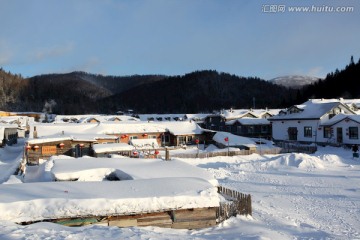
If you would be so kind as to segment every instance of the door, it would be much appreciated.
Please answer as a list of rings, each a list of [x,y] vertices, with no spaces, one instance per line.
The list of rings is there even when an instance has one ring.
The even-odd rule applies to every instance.
[[[337,143],[343,143],[343,136],[342,129],[343,128],[339,127],[337,129]]]
[[[289,126],[288,131],[289,140],[295,140],[296,142],[297,138],[297,135],[298,131],[296,127],[290,127]]]

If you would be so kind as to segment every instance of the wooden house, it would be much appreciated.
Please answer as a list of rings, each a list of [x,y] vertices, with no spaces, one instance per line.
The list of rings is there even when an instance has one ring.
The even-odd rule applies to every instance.
[[[48,160],[51,156],[58,155],[65,155],[75,157],[89,156],[93,156],[93,145],[100,143],[114,143],[118,140],[116,137],[104,135],[65,135],[61,135],[59,136],[48,137],[29,139],[25,144],[25,156],[27,164],[32,165],[36,165],[44,161]]]
[[[219,114],[215,114],[207,116],[202,124],[203,127],[210,130],[228,132],[236,135],[248,137],[260,137],[270,139],[272,135],[272,128],[270,123],[267,119],[272,116],[281,110],[271,109],[231,109],[227,110],[222,110]]]
[[[240,118],[242,119],[231,120],[227,122],[226,123],[226,127],[224,131],[237,135],[247,137],[259,137],[269,139],[271,139],[272,135],[272,130],[270,122],[265,118]]]
[[[222,110],[219,114],[215,114],[207,116],[204,121],[202,126],[207,129],[211,130],[220,131],[225,131],[226,127],[226,122],[229,121],[238,119],[246,117],[247,118],[258,118],[258,116],[253,113],[249,110],[243,109],[239,109],[235,110],[232,109],[228,110]]]
[[[190,121],[168,122],[158,123],[166,129],[166,132],[162,136],[162,146],[179,146],[196,144],[196,142],[201,142],[209,140],[212,136],[208,136],[209,131],[200,127],[196,122],[189,120]]]

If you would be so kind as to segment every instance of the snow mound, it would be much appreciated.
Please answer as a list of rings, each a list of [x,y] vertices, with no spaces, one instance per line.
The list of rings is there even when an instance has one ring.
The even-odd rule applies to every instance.
[[[341,157],[337,155],[333,154],[324,154],[317,157],[323,160],[322,161],[332,165],[334,166],[336,166],[334,165],[339,166],[343,165],[343,161]]]
[[[262,166],[262,167],[269,168],[274,168],[278,169],[282,167],[293,167],[301,169],[323,169],[324,167],[323,161],[317,157],[308,155],[307,154],[297,153],[290,153],[292,154],[287,154],[279,156],[278,158],[274,158],[268,162],[265,162]]]

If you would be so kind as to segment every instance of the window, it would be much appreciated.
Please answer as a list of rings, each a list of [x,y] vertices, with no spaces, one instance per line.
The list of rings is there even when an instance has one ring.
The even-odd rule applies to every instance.
[[[170,141],[170,136],[168,135],[162,135],[162,140],[160,140],[164,143],[165,141],[165,143],[169,143]]]
[[[227,132],[232,132],[232,126],[227,126]]]
[[[237,132],[238,134],[242,133],[242,126],[237,126]]]
[[[219,131],[223,131],[224,129],[224,127],[223,126],[219,126]]]
[[[136,136],[130,136],[130,140],[134,139],[138,139],[138,137]]]
[[[312,137],[312,127],[306,126],[304,128],[304,137]]]
[[[248,129],[248,133],[254,133],[254,126],[249,126]]]
[[[148,135],[148,138],[151,139],[156,139],[158,137],[155,135]]]
[[[332,134],[332,129],[329,127],[324,127],[324,138],[331,138]]]
[[[358,127],[349,127],[349,139],[358,139]]]
[[[179,136],[178,139],[178,145],[181,145],[186,143],[186,137],[184,136]]]
[[[268,126],[264,125],[262,126],[261,127],[261,132],[264,133],[268,133],[269,131],[268,130]]]

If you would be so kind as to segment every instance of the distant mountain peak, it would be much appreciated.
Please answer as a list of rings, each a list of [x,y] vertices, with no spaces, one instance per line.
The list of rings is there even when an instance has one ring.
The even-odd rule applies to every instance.
[[[298,89],[303,87],[314,83],[321,79],[321,78],[309,76],[299,75],[288,75],[286,76],[282,76],[274,78],[270,80],[269,81],[277,85],[280,85],[289,88]]]

